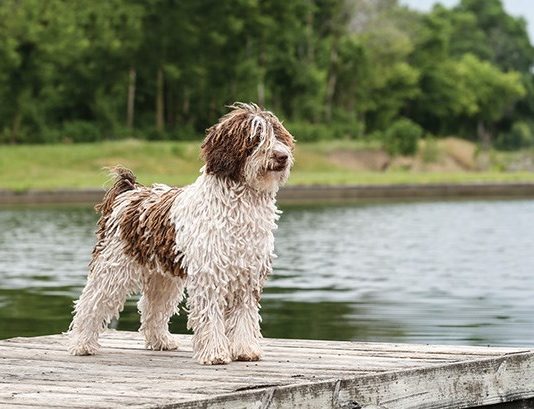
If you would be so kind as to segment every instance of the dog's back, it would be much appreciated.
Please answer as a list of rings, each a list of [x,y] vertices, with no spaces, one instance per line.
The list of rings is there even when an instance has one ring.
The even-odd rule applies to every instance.
[[[146,187],[138,183],[134,174],[128,169],[120,167],[112,168],[112,174],[115,178],[114,184],[106,193],[101,203],[94,208],[101,213],[97,234],[98,240],[93,253],[93,261],[97,258],[110,239],[109,235],[118,235],[122,242],[125,255],[131,258],[141,266],[150,270],[182,277],[186,275],[180,264],[180,253],[175,249],[176,235],[175,225],[171,217],[171,208],[177,196],[181,193],[183,189],[174,188],[161,184]]]

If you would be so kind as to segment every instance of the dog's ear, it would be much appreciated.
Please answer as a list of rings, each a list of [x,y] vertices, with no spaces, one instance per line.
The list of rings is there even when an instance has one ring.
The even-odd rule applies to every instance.
[[[254,138],[250,138],[250,123],[247,112],[243,110],[234,110],[225,116],[215,125],[206,130],[206,137],[201,147],[201,157],[206,162],[206,173],[229,178],[236,181],[241,179],[246,160],[253,150],[255,145]]]

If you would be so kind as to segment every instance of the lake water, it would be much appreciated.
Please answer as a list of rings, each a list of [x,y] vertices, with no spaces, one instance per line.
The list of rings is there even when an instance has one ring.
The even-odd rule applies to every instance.
[[[400,203],[285,208],[276,236],[277,260],[262,301],[263,332],[266,337],[277,337],[454,344],[504,345],[534,345],[534,200],[496,201]],[[81,207],[0,208],[0,338],[58,333],[68,328],[73,298],[77,298],[85,281],[86,269],[94,241],[96,216],[91,208]],[[138,327],[138,314],[132,297],[114,328],[135,331]],[[171,332],[186,333],[184,316],[172,319]]]

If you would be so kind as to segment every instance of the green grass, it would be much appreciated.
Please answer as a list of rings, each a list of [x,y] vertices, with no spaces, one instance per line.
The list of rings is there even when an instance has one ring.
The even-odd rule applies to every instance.
[[[198,157],[199,142],[150,142],[134,140],[127,141],[69,145],[40,145],[0,146],[0,188],[21,191],[30,189],[97,188],[105,186],[108,176],[103,168],[119,164],[131,168],[137,175],[141,183],[149,184],[159,182],[175,185],[182,185],[192,182],[198,175],[198,171],[202,164]],[[351,170],[338,163],[328,161],[327,154],[335,149],[356,149],[364,147],[361,143],[337,141],[333,143],[298,144],[296,155],[296,164],[290,179],[290,184],[374,184],[492,182],[512,182],[525,181],[534,182],[534,173],[524,172],[509,173],[494,171],[487,172],[421,173],[405,171],[372,172]]]
[[[420,173],[405,171],[371,172],[351,171],[343,172],[338,170],[333,172],[294,172],[291,177],[291,184],[298,185],[324,184],[329,185],[359,184],[364,185],[407,184],[472,183],[477,183],[500,182],[504,183],[523,182],[534,182],[534,173],[525,172],[507,173],[493,171],[485,172],[442,172]]]
[[[106,172],[103,168],[119,164],[133,169],[141,182],[150,183],[157,181],[179,185],[188,183],[195,178],[201,165],[196,144],[190,143],[150,142],[131,140],[119,142],[109,142],[93,144],[59,145],[4,146],[0,147],[0,188],[19,190],[35,189],[82,188],[102,187],[108,179]]]

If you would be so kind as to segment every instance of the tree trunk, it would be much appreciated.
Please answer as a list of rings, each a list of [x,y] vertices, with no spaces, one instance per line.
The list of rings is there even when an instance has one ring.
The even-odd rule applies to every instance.
[[[160,66],[157,73],[156,96],[156,128],[159,132],[164,130],[164,75],[162,67]]]
[[[330,121],[332,117],[332,109],[333,101],[337,80],[337,73],[336,67],[338,58],[337,49],[337,40],[332,46],[330,54],[330,65],[326,93],[326,120]]]
[[[128,97],[127,98],[127,129],[133,129],[134,119],[134,105],[135,101],[136,81],[136,69],[132,66],[129,71]]]
[[[477,127],[477,132],[478,136],[481,146],[481,150],[478,161],[480,169],[484,170],[488,169],[490,165],[490,157],[489,153],[491,146],[491,134],[487,128],[482,120],[479,120]]]
[[[210,100],[209,107],[209,115],[210,121],[214,121],[216,118],[216,101],[214,96],[212,96]]]
[[[263,78],[258,82],[257,86],[258,98],[258,105],[263,106],[261,107],[265,106],[265,85],[263,79]]]
[[[259,66],[260,70],[260,77],[257,86],[258,101],[257,102],[261,107],[265,106],[265,68],[264,70],[265,64],[265,59],[266,61],[265,54],[263,44],[260,44],[260,51],[258,61]]]
[[[308,63],[312,63],[314,60],[314,53],[313,34],[314,36],[313,27],[314,17],[312,12],[310,11],[309,11],[306,18],[306,32],[307,54],[307,59]]]
[[[184,96],[182,106],[182,110],[184,117],[184,119],[188,120],[188,118],[190,110],[190,97],[188,89],[187,88],[184,92]]]
[[[11,134],[10,142],[13,144],[17,144],[17,139],[19,136],[22,119],[22,115],[21,114],[20,109],[18,109],[13,119]]]
[[[478,123],[477,127],[477,131],[481,146],[483,150],[488,151],[491,147],[491,134],[489,130],[487,128],[482,120],[481,119]]]
[[[168,128],[166,129],[171,129],[175,127],[176,123],[176,119],[174,105],[175,101],[174,98],[174,94],[172,91],[171,87],[167,86],[167,89],[165,93],[166,101],[165,105],[166,109],[166,123]]]

